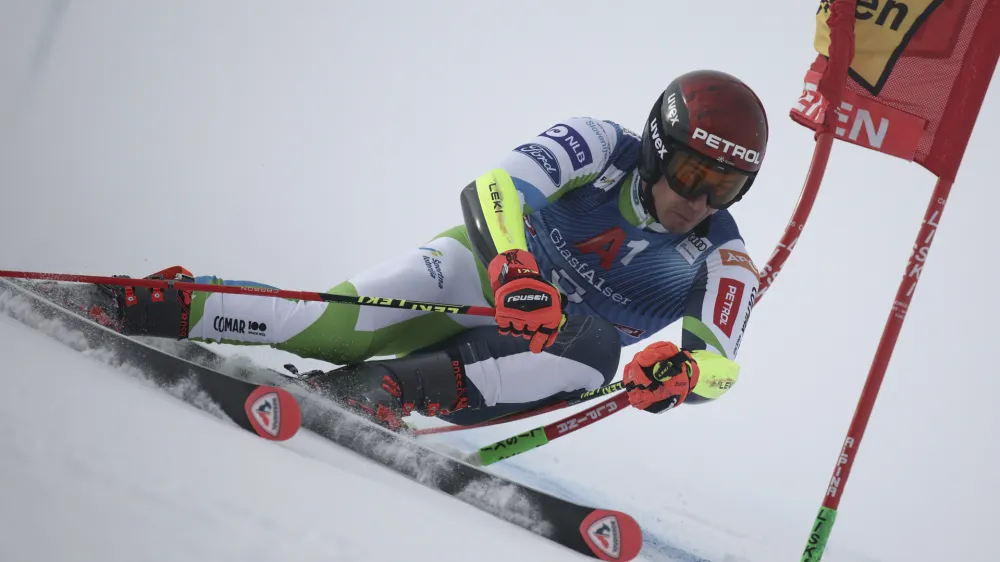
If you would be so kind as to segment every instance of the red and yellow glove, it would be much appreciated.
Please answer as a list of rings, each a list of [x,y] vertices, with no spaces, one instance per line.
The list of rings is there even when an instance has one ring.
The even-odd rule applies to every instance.
[[[530,340],[529,349],[537,354],[555,342],[558,332],[565,320],[562,301],[558,290],[541,277],[535,258],[526,250],[514,249],[498,254],[489,265],[488,272],[496,302],[496,319],[500,334],[518,336]]]
[[[630,403],[633,407],[655,413],[660,413],[680,405],[697,384],[699,377],[699,366],[688,351],[679,349],[675,344],[667,342],[657,342],[650,345],[635,355],[632,361],[626,365],[623,378]]]

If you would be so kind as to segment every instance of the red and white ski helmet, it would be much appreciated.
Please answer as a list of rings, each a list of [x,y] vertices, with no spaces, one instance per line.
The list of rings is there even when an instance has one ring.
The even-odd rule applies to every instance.
[[[646,196],[651,199],[651,186],[665,176],[671,188],[683,196],[694,197],[707,193],[709,206],[724,209],[741,199],[751,186],[761,166],[766,150],[768,135],[768,122],[762,102],[750,87],[734,76],[716,70],[697,70],[682,75],[673,80],[657,99],[643,128],[641,153],[638,167],[640,176],[646,183]]]

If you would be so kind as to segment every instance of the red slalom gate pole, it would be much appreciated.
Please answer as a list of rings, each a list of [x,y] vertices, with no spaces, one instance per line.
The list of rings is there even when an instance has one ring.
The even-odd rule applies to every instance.
[[[783,235],[768,262],[760,272],[759,290],[755,302],[756,306],[775,280],[796,244],[814,204],[818,191],[823,179],[833,144],[834,136],[832,132],[827,131],[817,135],[815,148],[812,159],[799,201],[796,207]]]
[[[953,183],[951,179],[939,178],[935,186],[903,278],[896,293],[896,297],[871,366],[859,401],[821,507],[813,526],[800,562],[815,562],[821,559],[834,524],[840,501],[873,409],[891,357],[942,215]]]
[[[206,284],[163,279],[150,279],[28,272],[0,270],[0,277],[13,278],[77,282],[125,286],[134,286],[152,288],[173,288],[184,290],[294,299],[301,300],[384,307],[410,310],[484,316],[495,316],[495,309],[490,307],[448,304],[391,298],[363,296],[354,296],[315,292],[284,290],[258,286],[242,286]]]

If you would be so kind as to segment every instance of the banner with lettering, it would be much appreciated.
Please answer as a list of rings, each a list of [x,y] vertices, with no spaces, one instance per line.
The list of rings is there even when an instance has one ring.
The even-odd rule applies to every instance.
[[[829,129],[839,139],[900,158],[918,163],[940,178],[954,179],[1000,54],[1000,0],[855,0],[854,5],[854,34],[852,42],[832,42],[834,49],[854,49],[845,58],[851,61],[847,78],[837,104],[832,108],[820,85],[830,60],[831,30],[829,23],[832,0],[819,0],[816,10],[814,44],[817,56],[806,75],[802,94],[790,111],[793,120],[814,130]]]

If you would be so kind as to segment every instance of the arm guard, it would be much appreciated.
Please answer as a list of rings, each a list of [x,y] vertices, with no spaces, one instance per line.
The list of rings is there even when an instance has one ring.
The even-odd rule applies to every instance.
[[[522,201],[510,175],[502,169],[497,168],[484,174],[463,189],[461,195],[461,206],[464,220],[473,249],[482,264],[487,264],[499,253],[512,249],[528,250],[524,232]]]
[[[632,168],[638,151],[639,136],[609,121],[574,116],[556,124],[505,154],[494,167],[464,188],[461,195],[463,217],[474,252],[485,266],[499,253],[513,249],[528,250],[524,232],[524,213],[536,212],[575,189],[593,187],[593,182],[605,174],[612,182],[598,189],[604,191],[624,175],[623,171]]]

